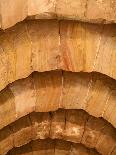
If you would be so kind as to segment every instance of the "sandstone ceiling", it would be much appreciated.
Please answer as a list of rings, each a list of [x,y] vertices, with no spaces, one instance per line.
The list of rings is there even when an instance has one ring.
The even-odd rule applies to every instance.
[[[116,155],[116,24],[116,0],[14,0],[0,0],[0,155]]]
[[[61,71],[51,71],[49,72],[35,72],[28,77],[14,82],[10,84],[4,89],[0,93],[0,135],[0,154],[12,153],[14,151],[18,152],[18,148],[21,152],[21,150],[31,144],[25,145],[28,143],[33,143],[33,140],[38,140],[50,138],[51,139],[58,139],[76,143],[75,145],[82,144],[90,150],[95,148],[97,152],[104,155],[108,154],[115,155],[116,143],[116,112],[115,114],[116,108],[115,104],[116,102],[116,81],[102,74],[98,73],[76,73]],[[35,147],[39,146],[39,144]],[[32,148],[32,152],[34,151]],[[26,153],[29,154],[30,152]]]
[[[46,71],[55,70],[62,70],[74,72],[99,72],[107,75],[115,79],[116,79],[116,30],[115,25],[100,25],[84,23],[69,21],[63,21],[59,22],[55,20],[39,20],[34,21],[25,21],[7,30],[0,32],[0,91],[4,88],[10,83],[16,80],[24,78],[30,75],[34,71],[42,72]]]
[[[51,138],[52,139],[58,139],[67,141],[72,142],[76,144],[82,144],[88,148],[91,149],[91,148],[96,149],[96,151],[103,155],[107,154],[111,154],[112,155],[115,150],[116,146],[116,131],[114,127],[106,121],[102,119],[93,117],[81,110],[65,110],[61,109],[59,110],[54,112],[46,113],[32,113],[16,121],[8,126],[4,128],[0,131],[1,136],[0,137],[0,148],[1,154],[5,154],[6,153],[13,148],[16,149],[14,148],[20,147],[34,140]]]
[[[5,29],[12,26],[18,22],[22,21],[23,20],[28,17],[36,19],[67,19],[84,21],[88,22],[99,23],[116,23],[116,1],[114,0],[14,0],[16,1],[10,0],[0,0],[0,24],[2,29]]]
[[[1,110],[0,117],[0,129],[13,122],[19,118],[26,115],[31,112],[35,111],[36,112],[46,112],[53,111],[57,110],[61,108],[66,109],[83,109],[91,115],[98,117],[102,117],[110,123],[116,128],[116,108],[115,104],[116,100],[116,81],[104,75],[97,73],[76,73],[56,71],[52,71],[50,72],[45,72],[41,73],[35,72],[27,78],[16,81],[14,83],[10,84],[4,89],[0,93],[0,112]],[[4,114],[7,112],[8,116]]]
[[[34,155],[32,154],[37,155],[45,155],[43,154],[57,155],[61,154],[62,155],[67,155],[65,154],[71,155],[73,153],[74,155],[78,154],[89,155],[99,155],[99,153],[93,149],[87,149],[84,145],[80,144],[77,144],[65,141],[66,140],[59,140],[55,139],[57,140],[45,139],[47,140],[38,140],[32,141],[32,142],[25,145],[19,148],[12,149],[8,154],[9,155],[16,155],[25,154]]]

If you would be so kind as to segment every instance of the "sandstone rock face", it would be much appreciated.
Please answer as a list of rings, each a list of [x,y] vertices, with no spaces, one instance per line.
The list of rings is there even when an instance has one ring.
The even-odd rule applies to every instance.
[[[50,113],[32,113],[18,120],[11,124],[10,123],[8,127],[3,128],[0,132],[1,135],[0,140],[0,145],[1,151],[0,153],[2,154],[6,153],[14,147],[20,147],[32,141],[33,140],[47,139],[49,138],[54,139],[58,139],[67,141],[75,143],[81,143],[86,147],[95,149],[100,153],[104,155],[106,154],[110,154],[114,151],[116,144],[116,134],[115,136],[116,131],[114,127],[106,121],[100,118],[96,118],[89,115],[83,111],[81,110],[64,110],[63,109]],[[44,147],[46,151],[46,144]],[[68,149],[67,147],[64,149]]]
[[[91,148],[95,149],[100,153],[104,155],[109,154],[115,151],[116,141],[116,124],[115,103],[116,99],[115,88],[115,80],[101,74],[95,73],[76,73],[56,71],[40,73],[35,72],[26,79],[19,80],[9,85],[3,90],[1,91],[0,98],[0,139],[0,154],[6,154],[9,150],[12,154],[12,148],[17,147],[21,147],[20,150],[21,151],[23,147],[28,147],[27,143],[31,142],[32,140],[52,138],[50,139],[58,139],[68,141],[75,143],[80,143],[84,144],[87,148]],[[18,149],[13,149],[13,151],[18,151]],[[87,111],[88,113],[84,112]],[[107,123],[110,122],[111,124]]]
[[[114,0],[67,0],[14,0],[16,1],[8,0],[1,0],[0,3],[0,12],[1,20],[0,22],[1,28],[5,29],[12,26],[18,22],[22,21],[23,20],[27,17],[35,16],[31,18],[38,19],[47,19],[67,19],[85,21],[89,22],[102,23],[116,23],[116,1]]]
[[[79,71],[88,72],[99,72],[107,75],[115,79],[116,79],[116,30],[115,25],[96,25],[84,23],[69,21],[63,21],[59,22],[55,20],[50,21],[47,20],[43,21],[33,21],[25,22],[18,24],[14,27],[3,32],[2,30],[0,33],[0,91],[4,88],[10,83],[16,80],[21,79],[27,77],[34,71],[43,72],[45,71],[56,70],[56,69],[75,72],[81,72]]]
[[[116,155],[116,24],[116,4],[115,0],[14,0],[0,0],[0,86],[0,155]]]
[[[85,146],[80,144],[76,144],[69,142],[61,140],[54,140],[48,139],[46,140],[36,140],[26,145],[24,145],[19,151],[19,148],[17,148],[9,152],[10,155],[17,155],[22,154],[31,155],[35,154],[33,155],[43,155],[47,154],[54,155],[68,155],[66,154],[71,155],[73,153],[75,155],[79,154],[88,155],[99,155],[99,153],[92,149],[88,150]]]
[[[61,108],[68,109],[82,109],[92,115],[96,117],[102,117],[112,124],[116,128],[116,112],[115,114],[116,108],[115,104],[116,98],[116,81],[101,74],[95,73],[76,73],[56,71],[52,71],[48,72],[41,73],[35,72],[25,79],[19,80],[9,85],[3,90],[0,93],[0,112],[1,110],[0,117],[0,129],[20,118],[34,111],[37,112],[45,112],[54,111]],[[4,114],[8,113],[9,117]]]

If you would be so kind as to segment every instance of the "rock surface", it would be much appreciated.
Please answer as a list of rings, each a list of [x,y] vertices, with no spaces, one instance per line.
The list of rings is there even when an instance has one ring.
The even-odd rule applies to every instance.
[[[114,0],[14,0],[16,1],[8,0],[0,0],[0,18],[1,16],[0,24],[2,29],[5,29],[12,26],[18,22],[22,21],[23,20],[27,17],[33,18],[36,19],[65,19],[78,20],[87,22],[100,23],[116,23],[116,1]]]
[[[59,22],[55,20],[40,20],[38,21],[33,21],[23,22],[3,32],[2,30],[0,33],[0,90],[1,90],[14,81],[27,77],[34,71],[42,72],[54,70],[62,70],[74,72],[99,72],[107,75],[115,79],[116,79],[116,30],[115,25],[96,25],[77,22],[67,21],[63,21]]]
[[[28,77],[28,78],[16,81],[10,85],[0,92],[0,129],[12,122],[34,111],[39,112],[45,112],[54,111],[61,108],[68,109],[82,109],[92,115],[96,117],[102,117],[112,124],[116,128],[116,112],[115,114],[116,108],[116,81],[108,77],[101,74],[93,73],[76,73],[56,71],[40,73],[35,72]]]
[[[100,118],[96,118],[89,115],[83,111],[81,110],[65,110],[61,109],[59,110],[54,112],[46,113],[32,113],[20,119],[1,130],[0,131],[0,154],[4,154],[6,153],[13,148],[17,147],[21,147],[21,146],[26,144],[34,140],[47,139],[47,138],[64,140],[67,141],[75,143],[78,147],[77,143],[81,143],[90,149],[91,148],[96,149],[100,154],[105,155],[111,154],[115,149],[116,143],[116,129],[110,124],[106,121]],[[46,150],[47,145],[44,145],[43,151]],[[69,147],[65,147],[66,150]],[[49,145],[50,140],[47,144]],[[66,143],[62,143],[61,147],[62,145]]]
[[[92,149],[87,149],[84,145],[80,144],[76,144],[62,140],[55,140],[47,139],[45,140],[37,140],[30,143],[21,147],[22,148],[17,148],[9,152],[8,155],[34,155],[32,154],[37,155],[65,155],[69,154],[67,155],[72,155],[73,152],[73,155],[81,154],[82,155],[99,155],[99,153]]]
[[[116,155],[116,1],[114,0],[13,0],[0,0],[0,155]]]

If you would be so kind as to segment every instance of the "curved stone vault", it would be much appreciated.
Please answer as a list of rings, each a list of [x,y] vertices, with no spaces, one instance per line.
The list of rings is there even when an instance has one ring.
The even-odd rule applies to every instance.
[[[114,0],[13,0],[0,0],[0,155],[116,155],[116,1]]]
[[[97,73],[76,73],[60,71],[53,71],[41,73],[35,72],[27,78],[16,81],[14,83],[10,84],[4,89],[0,93],[0,112],[1,110],[0,117],[0,129],[9,124],[13,122],[19,118],[28,114],[29,113],[34,111],[39,112],[45,112],[54,111],[60,108],[69,109],[82,109],[92,115],[96,117],[102,117],[112,124],[116,128],[116,102],[115,104],[116,98],[116,81],[104,75]]]
[[[84,146],[85,145],[73,143],[62,140],[57,140],[57,139],[55,140],[47,139],[45,140],[36,140],[23,146],[19,149],[20,148],[16,148],[12,150],[7,154],[10,155],[18,155],[22,154],[31,155],[41,155],[45,154],[56,155],[62,154],[60,155],[68,155],[66,154],[70,155],[72,154],[76,155],[78,154],[89,155],[99,155],[99,153],[93,149],[89,149]]]
[[[66,154],[71,155],[71,154],[78,155],[76,154],[90,155],[98,155],[100,154],[93,149],[89,149],[84,146],[85,145],[73,143],[62,140],[57,140],[57,139],[55,140],[47,139],[45,140],[38,140],[32,141],[32,142],[27,144],[27,145],[22,146],[21,149],[17,148],[14,149],[9,152],[8,155],[16,155],[25,154],[34,155],[32,154],[37,155],[47,154],[54,155],[60,155],[58,154],[64,155],[68,155]]]
[[[113,126],[103,119],[91,116],[82,110],[65,110],[61,109],[54,112],[50,112],[42,113],[44,112],[34,113],[36,112],[29,114],[28,115],[19,119],[13,123],[10,124],[6,127],[1,130],[0,131],[0,150],[1,150],[0,154],[4,154],[6,153],[13,148],[18,147],[20,147],[32,141],[32,140],[43,139],[51,138],[52,139],[58,139],[68,141],[75,143],[81,143],[90,149],[91,148],[96,149],[99,153],[104,155],[109,154],[113,154],[111,153],[115,150],[116,144],[116,130]]]
[[[76,72],[99,72],[107,75],[115,79],[116,79],[116,30],[115,25],[99,25],[69,21],[63,21],[59,22],[55,20],[37,20],[35,21],[27,21],[16,25],[16,26],[5,31],[0,31],[0,91],[8,85],[8,84],[13,82],[13,81],[27,77],[34,71],[42,72],[54,70],[59,69],[67,71]]]
[[[14,0],[16,1],[8,0],[0,0],[0,25],[2,29],[5,29],[12,26],[18,22],[19,22],[23,20],[27,17],[37,19],[67,19],[78,20],[86,22],[99,23],[116,23],[116,11],[115,13],[116,7],[116,1],[114,0]]]

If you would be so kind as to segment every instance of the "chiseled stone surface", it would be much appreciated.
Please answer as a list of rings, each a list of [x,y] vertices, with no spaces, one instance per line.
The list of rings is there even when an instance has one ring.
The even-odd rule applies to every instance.
[[[0,129],[12,122],[34,111],[37,112],[45,112],[54,111],[60,108],[67,109],[82,109],[92,115],[96,117],[102,117],[112,124],[116,128],[116,112],[115,114],[116,108],[115,104],[116,102],[116,81],[104,75],[96,73],[76,73],[56,71],[52,71],[48,72],[41,73],[35,72],[27,78],[16,81],[10,85],[0,92]],[[58,128],[59,128],[59,124],[54,124],[53,127]],[[60,119],[64,119],[64,115],[59,115]],[[57,119],[55,112],[52,118]]]
[[[12,26],[18,22],[22,21],[23,20],[27,17],[30,17],[36,19],[67,19],[78,20],[87,22],[100,23],[116,23],[116,11],[115,13],[116,7],[116,1],[114,0],[14,0],[16,1],[8,0],[0,0],[0,4],[1,8],[0,13],[1,19],[0,24],[2,29],[5,29]]]
[[[71,21],[66,21],[46,20],[39,20],[34,21],[25,21],[3,32],[2,30],[0,33],[0,91],[8,85],[8,84],[20,79],[27,77],[34,71],[42,72],[54,70],[62,70],[74,72],[99,72],[107,75],[115,79],[116,79],[116,30],[115,25],[100,25],[84,23]]]
[[[116,155],[116,25],[116,0],[14,0],[0,0],[0,86],[0,155],[48,155],[101,155]]]
[[[88,149],[92,148],[97,150],[100,154],[104,155],[109,154],[115,150],[116,142],[116,129],[110,124],[106,121],[100,118],[96,118],[89,115],[85,112],[81,110],[65,110],[61,109],[59,110],[54,112],[46,113],[32,113],[26,116],[19,119],[13,123],[9,124],[9,128],[5,127],[4,129],[0,130],[0,153],[3,154],[15,147],[20,147],[30,142],[35,142],[32,140],[38,140],[38,138],[40,142],[44,139],[48,139],[48,138],[55,139],[60,139],[62,144],[62,148],[64,146],[62,140],[68,141],[70,142],[74,142],[75,144],[80,143],[84,144]],[[50,146],[50,140],[49,140],[48,145],[44,145],[43,152],[47,147],[49,144]],[[70,147],[65,146],[66,150]],[[39,146],[36,146],[36,150],[38,148],[39,150]]]
[[[84,155],[98,155],[100,154],[93,149],[89,149],[84,146],[85,145],[80,144],[76,144],[62,140],[57,140],[59,139],[54,140],[50,139],[45,139],[47,140],[37,140],[27,144],[21,147],[17,148],[14,149],[9,152],[10,155],[34,155],[32,154],[37,155],[65,155],[69,154],[67,155],[73,155],[71,154],[75,155],[79,154]]]

